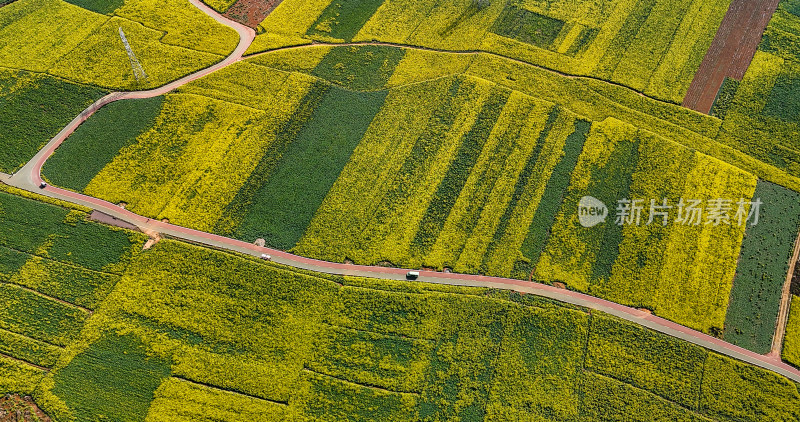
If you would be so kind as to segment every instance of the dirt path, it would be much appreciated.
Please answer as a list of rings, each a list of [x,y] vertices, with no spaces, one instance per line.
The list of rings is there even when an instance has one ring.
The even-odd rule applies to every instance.
[[[733,0],[720,26],[712,43],[691,83],[683,102],[683,106],[706,114],[710,113],[718,92],[727,76],[738,80],[742,79],[755,53],[764,31],[771,17],[777,8],[779,0]]]

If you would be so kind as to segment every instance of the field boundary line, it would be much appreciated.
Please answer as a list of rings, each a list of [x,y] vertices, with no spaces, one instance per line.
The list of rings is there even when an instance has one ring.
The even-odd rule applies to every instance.
[[[705,419],[709,418],[698,410],[691,408],[653,392],[637,386],[627,381],[625,381],[615,376],[601,373],[584,367],[584,371],[595,375],[601,377],[613,380],[631,387],[653,397],[655,397],[677,408],[682,409],[692,415],[701,417]],[[705,370],[704,367],[701,377]],[[702,386],[697,389],[701,390]]]
[[[785,334],[789,316],[791,301],[791,285],[795,268],[800,257],[800,235],[799,233],[794,246],[793,254],[790,258],[788,268],[788,272],[783,286],[779,312],[775,331],[772,342],[772,346],[769,354],[780,359]]]
[[[566,73],[561,71],[525,61],[499,53],[479,49],[471,50],[448,50],[409,44],[374,41],[362,41],[339,43],[313,41],[309,44],[295,45],[275,48],[270,50],[263,51],[244,56],[239,60],[245,60],[279,51],[323,46],[336,47],[348,47],[367,46],[390,47],[431,52],[438,53],[460,55],[479,55],[483,54],[500,58],[519,64],[539,69],[554,74],[571,79],[593,80],[622,88],[660,103],[672,106],[681,107],[681,104],[671,102],[655,98],[647,95],[642,92],[621,83],[609,81],[598,77]]]
[[[340,329],[359,332],[369,334],[373,334],[379,336],[396,338],[415,341],[426,342],[431,343],[437,340],[408,336],[397,334],[384,333],[363,329],[354,328],[342,325],[335,324],[327,322],[322,322],[322,324],[330,328],[335,329]]]
[[[370,384],[364,384],[345,379],[340,377],[316,371],[304,365],[304,366],[301,372],[305,372],[314,374],[326,378],[334,379],[341,382],[365,388],[384,392],[393,394],[406,395],[413,395],[417,396],[421,395],[421,392],[408,392],[396,391],[392,390],[382,387]]]
[[[19,358],[0,352],[0,357],[6,358],[11,360],[16,361],[43,371],[48,372],[52,369],[42,366],[38,365],[20,358]]]
[[[55,150],[77,127],[102,106],[119,99],[149,98],[163,94],[239,61],[255,37],[255,32],[250,28],[224,17],[198,0],[188,0],[195,6],[219,22],[236,30],[240,36],[240,43],[231,55],[218,63],[157,88],[145,91],[115,92],[105,96],[88,107],[65,127],[27,163],[10,178],[0,181],[20,189],[90,208],[135,225],[141,229],[159,233],[186,241],[257,257],[268,253],[274,262],[299,269],[330,274],[392,280],[405,280],[408,269],[376,267],[330,262],[294,255],[289,252],[262,247],[238,240],[170,224],[138,215],[106,201],[52,186],[42,184],[41,167]],[[474,287],[484,287],[528,293],[615,316],[644,327],[688,342],[729,357],[776,373],[800,383],[800,371],[773,356],[764,356],[679,324],[639,310],[575,291],[560,289],[549,285],[505,278],[419,270],[418,282]],[[510,59],[531,66],[536,66],[520,60]],[[592,79],[585,77],[571,76],[575,78]]]
[[[288,406],[288,401],[283,401],[273,400],[249,394],[238,391],[193,380],[177,375],[172,375],[169,377],[177,380],[207,388],[241,396],[278,405]]]
[[[57,302],[63,305],[81,310],[89,314],[89,316],[94,315],[94,310],[87,308],[47,294],[38,291],[29,287],[13,282],[8,281],[6,282],[0,282],[0,285],[6,285],[21,289],[40,296],[52,301]]]
[[[47,257],[23,251],[7,245],[0,244],[0,248],[4,248],[10,250],[27,255],[31,257],[41,258],[43,260],[57,263],[66,266],[74,268],[82,269],[92,273],[109,275],[110,276],[121,277],[122,274],[113,273],[105,271],[101,271],[88,268],[73,263],[60,261],[56,259],[51,257]]]

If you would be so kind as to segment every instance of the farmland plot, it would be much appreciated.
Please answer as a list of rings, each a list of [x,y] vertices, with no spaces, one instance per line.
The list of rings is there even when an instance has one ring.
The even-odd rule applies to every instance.
[[[132,248],[142,244],[141,237],[86,221],[87,215],[80,210],[69,210],[0,192],[0,224],[3,228],[0,238],[0,296],[4,305],[0,311],[0,393],[14,392],[30,394],[46,370],[55,366],[64,349],[77,335],[91,313],[109,293],[119,279],[132,253]],[[39,224],[34,228],[28,226],[32,215],[38,216]]]
[[[165,240],[146,253],[137,255],[92,321],[66,352],[65,362],[43,379],[36,400],[58,420],[90,420],[102,415],[145,421],[236,420],[338,419],[404,421],[478,418],[493,421],[524,419],[557,421],[579,417],[591,421],[617,416],[622,402],[633,420],[760,420],[753,416],[764,411],[776,420],[796,418],[800,394],[790,381],[617,319],[544,299],[505,292],[299,273],[244,257]]]
[[[452,51],[478,50],[491,52],[565,72],[593,76],[621,84],[659,99],[679,104],[716,32],[730,0],[701,1],[691,0],[618,0],[609,2],[520,0],[508,2],[493,2],[483,8],[471,0],[423,1],[393,0],[358,2],[344,0],[305,2],[286,0],[261,25],[266,31],[251,52],[264,51],[275,47],[276,33],[287,42],[303,37],[330,42],[357,41],[380,41]],[[289,20],[290,15],[304,17]]]

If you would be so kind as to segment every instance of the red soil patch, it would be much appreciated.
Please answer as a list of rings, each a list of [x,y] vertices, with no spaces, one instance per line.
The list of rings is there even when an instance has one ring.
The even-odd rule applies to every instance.
[[[767,24],[777,8],[779,0],[733,0],[717,32],[715,37],[700,66],[688,90],[683,102],[683,106],[706,114],[710,112],[719,90],[725,78],[730,77],[740,81],[752,60]]]
[[[224,15],[231,19],[254,29],[283,1],[281,0],[239,0],[228,9]]]
[[[21,397],[18,395],[6,395],[0,399],[0,422],[51,422],[51,420],[33,401],[30,396]]]

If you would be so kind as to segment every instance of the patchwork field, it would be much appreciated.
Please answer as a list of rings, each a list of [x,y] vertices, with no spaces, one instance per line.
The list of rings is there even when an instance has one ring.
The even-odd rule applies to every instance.
[[[9,194],[0,190],[0,299],[4,305],[0,311],[0,394],[11,393],[31,394],[43,375],[56,365],[66,346],[73,342],[86,322],[120,279],[136,247],[142,248],[143,236],[108,228],[89,221],[84,210],[64,208]],[[33,215],[37,220],[37,226],[29,225]]]
[[[702,2],[686,0],[623,0],[599,2],[593,0],[565,1],[518,0],[506,2],[486,2],[486,6],[471,0],[432,1],[382,0],[359,1],[351,0],[316,1],[286,0],[260,24],[265,32],[250,51],[255,52],[274,48],[280,36],[289,45],[303,38],[331,42],[360,41],[380,41],[452,51],[480,50],[499,54],[568,73],[596,77],[624,85],[651,96],[675,103],[680,103],[725,13],[729,0]]]
[[[503,2],[468,0],[208,0],[207,5],[258,30],[247,58],[158,97],[109,103],[78,128],[43,166],[48,183],[112,202],[147,217],[329,261],[499,276],[552,284],[644,310],[759,353],[771,351],[789,261],[800,226],[800,149],[797,145],[800,12],[795,0],[782,1],[744,78],[725,81],[708,116],[679,106],[731,0],[514,0]],[[88,210],[0,186],[0,393],[30,394],[55,421],[268,421],[272,420],[493,421],[800,421],[798,384],[777,375],[598,312],[513,292],[332,276],[289,269],[256,259],[165,240],[143,251],[144,235],[90,222]],[[223,60],[237,46],[238,34],[184,0],[0,0],[0,171],[13,173],[81,110],[111,90],[142,90],[156,87]],[[800,313],[795,295],[782,352],[785,362],[800,366]],[[122,30],[150,78],[136,82],[119,35]]]
[[[218,23],[184,0],[153,1],[149,0],[106,1],[76,0],[70,3],[59,0],[19,0],[0,8],[0,101],[3,111],[0,115],[0,171],[10,173],[22,166],[42,146],[86,107],[112,89],[130,90],[156,87],[220,61],[235,48],[239,38],[235,31]],[[136,82],[118,31],[124,29],[126,37],[148,76],[147,80]]]
[[[85,108],[108,92],[96,87],[73,83],[62,79],[42,74],[19,70],[0,68],[0,102],[4,111],[0,114],[0,171],[10,173],[18,169],[77,115]]]
[[[800,173],[800,149],[797,134],[800,129],[800,115],[797,110],[800,87],[800,51],[797,47],[800,36],[800,11],[794,1],[784,0],[779,5],[778,9],[769,24],[754,58],[743,79],[729,88],[721,106],[725,112],[719,140],[735,147],[761,160],[794,174]]]
[[[609,89],[528,68],[527,74],[487,56],[460,56],[451,63],[445,53],[371,46],[309,47],[260,55],[188,85],[162,99],[116,104],[79,129],[43,169],[50,182],[116,203],[142,215],[251,242],[261,238],[270,246],[325,260],[444,270],[564,283],[567,287],[630,306],[650,309],[658,315],[759,351],[771,341],[781,288],[782,255],[774,257],[776,265],[766,278],[744,268],[772,247],[752,236],[742,244],[748,222],[737,221],[738,201],[753,202],[762,194],[755,186],[768,186],[760,228],[788,253],[800,225],[800,211],[790,205],[794,192],[758,178],[785,183],[793,178],[722,147],[701,134],[714,131],[705,117],[687,121],[683,130],[670,122],[696,115],[642,98],[639,105],[650,113],[633,112],[621,104],[631,100],[616,88]],[[613,219],[617,200],[627,198],[667,201],[673,212],[667,223],[617,225]],[[681,198],[703,201],[730,200],[726,224],[677,224],[673,221]],[[583,229],[578,223],[578,201],[588,194],[607,204],[611,214],[604,226]],[[103,128],[120,114],[143,117],[109,134]],[[527,88],[550,82],[547,91]]]
[[[618,418],[623,405],[627,420],[756,421],[759,413],[771,420],[789,420],[799,417],[800,394],[794,382],[608,316],[530,296],[490,290],[328,276],[289,270],[252,259],[164,240],[148,251],[130,254],[132,239],[139,247],[140,237],[84,222],[79,213],[2,193],[3,227],[13,227],[19,212],[51,216],[52,225],[26,237],[17,232],[2,234],[3,246],[13,240],[23,249],[40,243],[42,238],[68,239],[86,226],[109,239],[93,249],[93,260],[56,261],[39,255],[19,259],[19,269],[2,266],[3,286],[15,286],[16,273],[38,271],[36,290],[56,295],[68,285],[50,266],[78,262],[91,268],[113,269],[114,284],[91,292],[83,303],[95,310],[62,342],[52,345],[10,331],[0,330],[2,371],[0,391],[32,392],[37,403],[57,421],[106,419],[158,421],[238,420],[451,420],[605,420]],[[13,327],[31,302],[12,302],[0,315],[0,325]],[[61,310],[50,305],[40,312],[54,320]],[[65,248],[47,249],[54,259],[63,259]],[[41,368],[19,361],[22,357],[49,365]],[[46,326],[24,334],[45,337]],[[123,255],[122,264],[102,264]],[[62,222],[65,214],[74,226]]]

